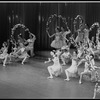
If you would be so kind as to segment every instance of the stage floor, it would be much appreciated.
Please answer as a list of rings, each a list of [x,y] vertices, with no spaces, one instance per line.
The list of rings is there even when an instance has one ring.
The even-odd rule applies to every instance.
[[[93,95],[93,92],[95,83],[90,82],[88,79],[84,79],[82,84],[80,86],[79,82],[78,84],[79,78],[70,78],[72,79],[68,82],[63,80],[66,78],[65,73],[63,73],[58,77],[54,77],[54,79],[47,79],[47,78],[49,75],[47,69],[47,67],[52,63],[44,64],[44,61],[50,56],[49,51],[43,51],[39,52],[38,50],[35,57],[28,59],[24,66],[19,63],[21,62],[15,62],[7,65],[6,68],[3,68],[2,64],[0,64],[0,100],[1,98],[4,99],[92,99]],[[83,65],[79,67],[79,74],[82,70],[83,71]],[[70,63],[66,65],[68,66],[64,66],[64,70],[65,69],[69,67],[71,63]],[[100,99],[100,94],[97,94],[96,99]],[[96,61],[96,63],[99,67],[100,65],[100,61]],[[100,71],[99,72],[100,74]]]

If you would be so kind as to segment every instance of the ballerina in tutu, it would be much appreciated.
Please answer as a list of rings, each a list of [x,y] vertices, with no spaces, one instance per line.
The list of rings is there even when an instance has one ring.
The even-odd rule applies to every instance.
[[[100,40],[97,36],[96,40],[97,46],[96,44],[96,49],[94,51],[95,56],[97,56],[100,60]]]
[[[51,43],[51,47],[55,48],[56,49],[60,49],[63,45],[62,35],[60,31],[60,28],[58,27],[55,28],[56,33],[54,33],[54,34],[50,36],[48,32],[47,30],[47,32],[49,37],[51,38],[55,36],[55,38]]]
[[[8,54],[7,51],[8,53],[7,43],[5,42],[4,41],[3,46],[0,51],[1,52],[0,57],[1,60],[3,60],[3,65],[4,67],[7,61]]]
[[[85,43],[89,43],[89,30],[90,29],[86,28],[84,30],[84,41]]]
[[[47,67],[49,68],[47,68],[50,75],[48,78],[53,78],[53,75],[58,76],[62,73],[62,67],[59,61],[59,54],[58,56],[55,52],[51,51],[50,53],[53,57],[51,60],[49,57],[49,61],[45,62],[45,63],[53,61],[54,64],[50,66]]]
[[[84,31],[80,29],[78,29],[77,32],[78,34],[75,40],[75,42],[79,44],[79,43],[84,41]]]
[[[21,63],[22,64],[24,64],[25,60],[30,57],[28,54],[26,49],[23,43],[18,44],[20,45],[17,52],[15,53],[14,53],[17,58],[23,59]]]
[[[34,45],[36,38],[36,36],[34,34],[30,33],[29,32],[29,36],[30,38],[25,41],[28,43],[28,46],[26,47],[27,51],[31,51],[30,52],[31,57],[35,55],[34,52]]]
[[[78,77],[79,76],[78,73],[78,68],[77,64],[78,66],[78,61],[77,52],[75,51],[74,50],[73,55],[71,58],[72,58],[72,62],[71,66],[67,69],[66,68],[65,72],[67,78],[63,80],[65,80],[69,81],[70,79],[68,78],[73,77]]]
[[[62,65],[66,65],[66,63],[68,63],[71,57],[71,55],[68,47],[66,48],[62,48],[62,52],[63,52],[61,55],[61,57]]]

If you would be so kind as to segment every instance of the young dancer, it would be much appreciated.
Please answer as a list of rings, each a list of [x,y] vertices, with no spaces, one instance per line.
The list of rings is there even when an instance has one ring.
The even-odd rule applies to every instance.
[[[3,46],[0,51],[1,51],[0,58],[2,61],[3,59],[3,66],[6,66],[6,63],[8,55],[7,50],[8,52],[7,43],[5,42],[4,41]]]
[[[95,74],[94,73],[95,69],[99,67],[95,66],[94,57],[94,55],[93,54],[90,54],[86,55],[85,59],[82,59],[78,65],[78,66],[83,62],[85,62],[85,66],[84,71],[80,73],[79,85],[80,84],[82,83],[82,79],[83,75],[87,75],[91,76],[91,82],[93,79]]]
[[[59,49],[63,46],[62,33],[61,34],[60,29],[61,28],[57,27],[55,29],[56,34],[55,32],[54,34],[50,36],[48,32],[49,31],[47,31],[49,38],[51,38],[55,36],[55,38],[51,43],[51,47],[56,48],[54,49]]]
[[[52,79],[54,74],[54,76],[59,76],[62,72],[62,67],[59,61],[59,54],[58,56],[55,52],[51,51],[50,54],[54,57],[51,59],[49,59],[49,62],[53,61],[53,65],[49,66],[47,67],[49,68],[47,68],[50,75],[48,78]],[[47,63],[46,61],[45,63]]]
[[[69,49],[70,48],[66,48],[62,51],[64,52],[61,54],[62,65],[66,65],[67,62],[68,64],[69,59],[70,61],[71,55]]]
[[[16,57],[22,59],[23,59],[21,63],[22,64],[24,64],[25,60],[30,57],[28,54],[26,49],[23,43],[20,43],[19,46],[20,46],[18,50],[15,54]]]
[[[77,52],[75,51],[74,50],[73,55],[71,58],[72,58],[72,63],[70,67],[65,70],[65,73],[67,78],[65,79],[63,79],[69,81],[70,79],[70,77],[77,77],[78,75],[78,68],[77,64],[78,66],[78,61]]]
[[[29,32],[29,37],[31,37],[27,40],[28,46],[26,47],[27,51],[30,51],[30,55],[31,57],[35,55],[34,52],[34,45],[36,38],[36,36],[34,34],[30,33]]]
[[[66,46],[67,45],[66,40],[69,41],[66,36],[71,33],[70,29],[68,27],[68,31],[65,31],[63,27],[61,27],[61,31],[63,43],[63,46]]]

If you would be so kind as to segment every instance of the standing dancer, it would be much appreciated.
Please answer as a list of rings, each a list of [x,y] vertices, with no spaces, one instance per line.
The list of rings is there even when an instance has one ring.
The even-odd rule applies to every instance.
[[[82,31],[84,31],[84,43],[89,43],[89,29],[86,28]]]
[[[95,85],[93,98],[94,100],[96,98],[96,94],[99,93],[100,95],[100,87],[97,82]],[[100,83],[100,80],[99,81]]]
[[[34,43],[36,39],[36,36],[34,34],[30,33],[29,32],[29,37],[31,37],[27,40],[28,46],[26,48],[29,52],[30,50],[30,53],[31,57],[35,55],[34,52]]]
[[[8,55],[7,50],[8,52],[7,43],[5,42],[4,41],[3,46],[0,51],[1,52],[2,52],[0,55],[0,59],[4,60],[3,61],[3,66],[5,66],[7,59]]]
[[[62,64],[62,65],[66,65],[66,61],[68,64],[69,59],[70,61],[71,56],[70,52],[68,47],[63,50],[62,51],[63,53],[61,55],[61,59],[63,63]]]
[[[75,40],[75,42],[79,44],[79,43],[84,41],[84,31],[82,29],[78,29],[77,32],[78,34]]]
[[[70,67],[69,68],[65,70],[65,73],[67,78],[65,79],[63,79],[69,81],[70,79],[68,78],[73,77],[77,77],[78,75],[78,68],[77,64],[78,66],[78,61],[77,52],[75,51],[74,50],[73,55],[71,58],[72,58],[72,63]]]
[[[47,31],[49,38],[51,38],[55,36],[55,38],[51,43],[51,47],[55,48],[56,49],[60,49],[63,45],[62,35],[60,31],[60,29],[61,28],[57,27],[55,29],[56,34],[55,32],[54,34],[50,36],[48,32],[49,31]]]

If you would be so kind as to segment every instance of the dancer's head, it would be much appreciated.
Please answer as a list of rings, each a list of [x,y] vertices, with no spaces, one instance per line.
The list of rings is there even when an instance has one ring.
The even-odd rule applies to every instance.
[[[58,25],[55,29],[56,32],[60,32],[60,29]]]
[[[94,55],[92,54],[90,54],[90,60],[94,59]]]
[[[51,56],[55,57],[55,51],[51,51],[50,54]]]
[[[76,58],[77,54],[77,50],[76,49],[73,53],[73,57],[74,55]]]
[[[65,30],[64,27],[61,27],[61,31],[64,31]]]

